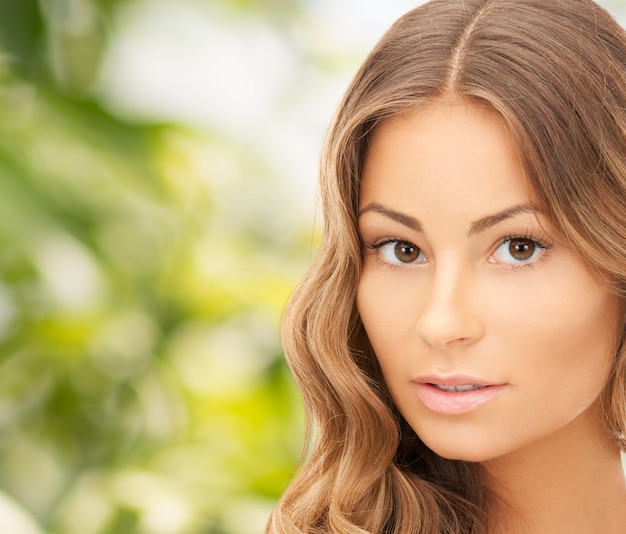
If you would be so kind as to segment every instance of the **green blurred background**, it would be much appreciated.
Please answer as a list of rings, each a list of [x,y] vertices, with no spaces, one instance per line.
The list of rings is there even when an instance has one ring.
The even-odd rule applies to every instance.
[[[376,2],[309,0],[0,0],[0,532],[10,534],[243,534],[260,532],[297,461],[303,430],[300,400],[282,358],[278,335],[280,315],[288,295],[310,261],[317,242],[314,201],[317,154],[326,126],[350,76],[388,24],[418,1]],[[623,3],[607,4],[622,19]]]

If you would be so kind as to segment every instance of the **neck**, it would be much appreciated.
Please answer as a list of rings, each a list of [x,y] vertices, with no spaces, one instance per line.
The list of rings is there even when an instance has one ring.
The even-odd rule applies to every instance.
[[[487,485],[493,496],[490,501],[489,515],[493,520],[492,533],[531,534],[553,534],[565,532],[590,533],[626,533],[626,483],[618,445],[598,421],[603,420],[597,408],[580,415],[585,421],[575,421],[562,430],[559,434],[502,458],[486,461],[483,465],[486,471]],[[598,431],[594,434],[580,430],[596,424]]]

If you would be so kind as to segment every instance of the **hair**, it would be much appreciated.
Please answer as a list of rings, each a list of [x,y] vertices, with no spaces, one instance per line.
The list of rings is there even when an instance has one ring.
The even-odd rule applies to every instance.
[[[626,289],[626,33],[606,11],[590,0],[432,0],[401,17],[386,33],[357,72],[340,105],[326,139],[321,158],[320,187],[324,220],[322,244],[312,266],[290,300],[283,322],[283,343],[287,360],[303,395],[307,419],[307,433],[300,468],[271,515],[268,533],[471,533],[487,531],[489,494],[480,465],[441,458],[423,444],[394,407],[355,305],[363,254],[357,228],[357,212],[362,169],[372,131],[387,118],[449,98],[491,107],[505,120],[535,194],[553,222],[585,262],[625,301]],[[602,398],[607,428],[624,449],[623,430],[626,426],[626,349],[622,348],[623,326],[612,372]]]

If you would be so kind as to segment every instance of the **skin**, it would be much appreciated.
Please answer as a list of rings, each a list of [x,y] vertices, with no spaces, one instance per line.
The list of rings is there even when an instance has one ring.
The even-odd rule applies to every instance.
[[[374,131],[364,165],[358,227],[366,250],[357,297],[358,310],[380,364],[388,388],[401,414],[425,443],[440,456],[483,463],[495,490],[520,513],[519,518],[495,506],[491,513],[502,532],[626,532],[626,488],[617,445],[602,427],[599,398],[610,373],[616,348],[616,338],[623,315],[620,301],[587,267],[538,207],[504,123],[494,111],[463,102],[445,100],[414,112],[387,119]],[[495,391],[488,401],[463,413],[440,413],[424,403],[417,391],[424,376],[455,384],[480,382]]]

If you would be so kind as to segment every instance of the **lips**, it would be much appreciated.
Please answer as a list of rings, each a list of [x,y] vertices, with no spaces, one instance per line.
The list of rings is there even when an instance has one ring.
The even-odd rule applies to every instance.
[[[472,377],[462,376],[449,376],[447,377],[422,377],[414,381],[417,396],[424,406],[431,411],[444,415],[458,415],[474,411],[495,400],[506,388],[506,384],[496,384]]]

